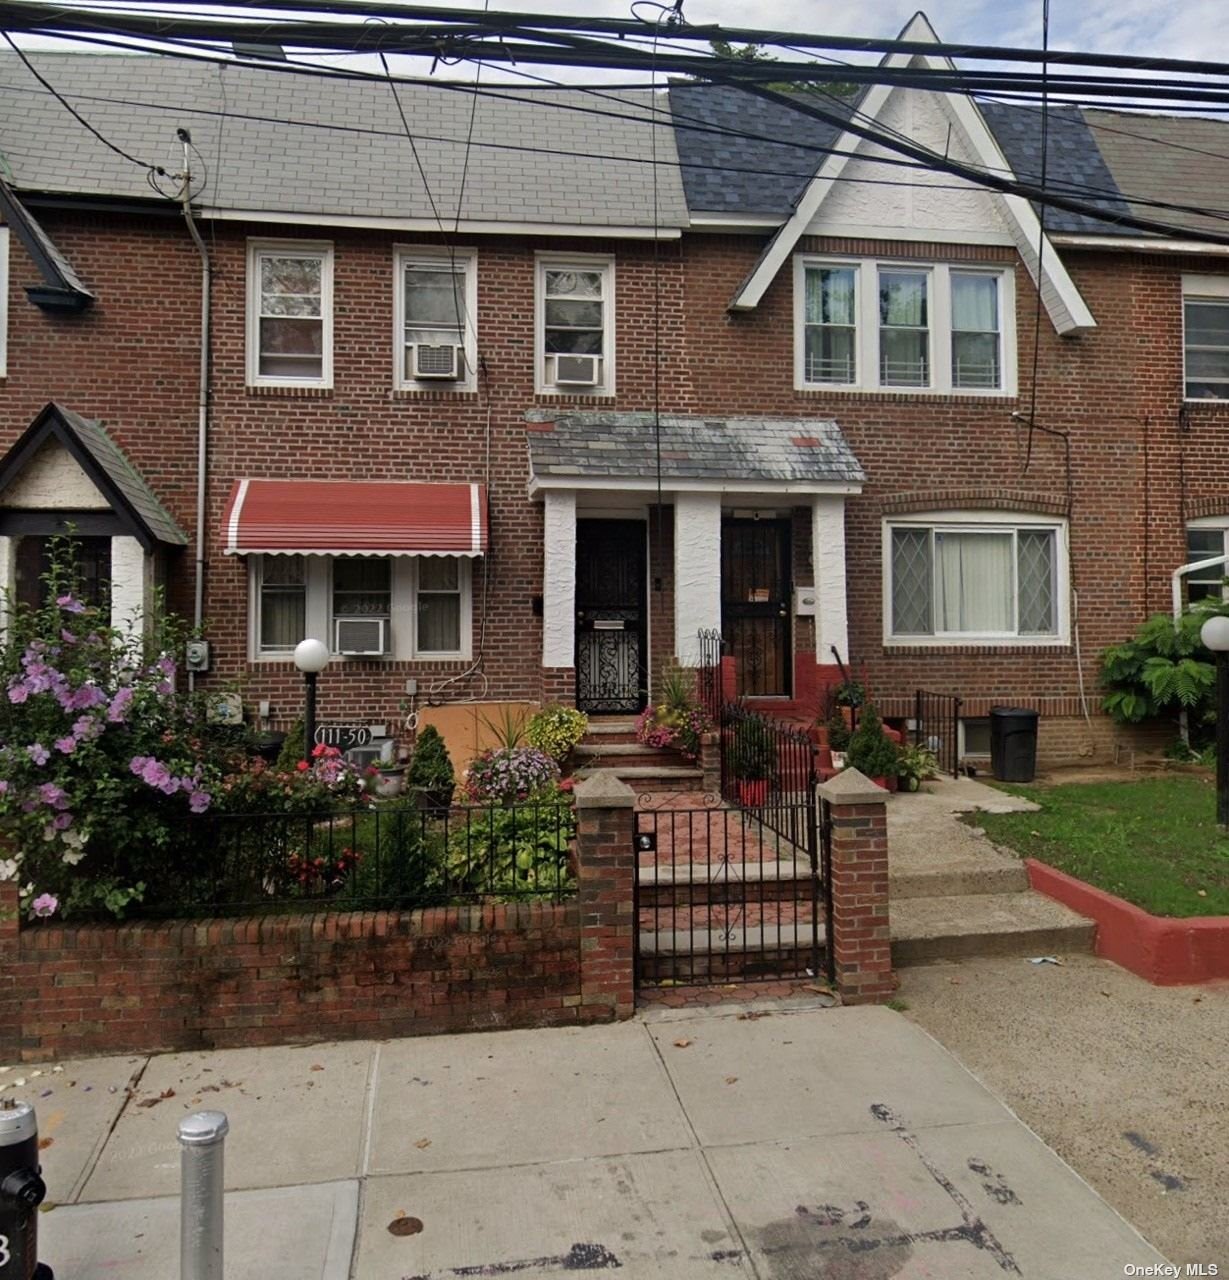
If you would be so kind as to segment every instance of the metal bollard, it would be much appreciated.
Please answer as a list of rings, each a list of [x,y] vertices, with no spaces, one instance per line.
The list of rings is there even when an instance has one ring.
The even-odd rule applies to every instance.
[[[0,1277],[7,1280],[53,1280],[52,1270],[37,1260],[38,1208],[47,1194],[38,1158],[38,1137],[35,1111],[30,1104],[5,1098],[0,1104]]]
[[[185,1117],[178,1125],[178,1139],[181,1146],[181,1221],[180,1280],[223,1280],[224,1178],[224,1143],[229,1127],[226,1114],[215,1111],[203,1111]]]

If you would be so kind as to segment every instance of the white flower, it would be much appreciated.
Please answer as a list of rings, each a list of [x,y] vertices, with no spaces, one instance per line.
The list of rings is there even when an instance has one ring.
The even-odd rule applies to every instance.
[[[81,849],[85,844],[89,837],[89,832],[74,828],[70,828],[62,833],[61,839],[64,844],[72,849]]]
[[[0,859],[0,881],[16,880],[20,865],[18,858],[10,858],[6,859]]]
[[[85,856],[85,852],[79,848],[75,849],[66,849],[61,855],[63,863],[70,866],[76,866]]]

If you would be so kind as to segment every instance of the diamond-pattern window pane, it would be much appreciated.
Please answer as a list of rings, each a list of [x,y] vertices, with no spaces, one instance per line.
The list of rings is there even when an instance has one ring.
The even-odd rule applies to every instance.
[[[933,635],[933,614],[932,610],[933,576],[931,534],[927,529],[897,529],[892,531],[892,631],[894,635]]]
[[[1055,618],[1056,614],[1054,558],[1055,535],[1052,530],[1022,530],[1017,535],[1019,607],[1019,632],[1023,635],[1047,635],[1056,632]]]

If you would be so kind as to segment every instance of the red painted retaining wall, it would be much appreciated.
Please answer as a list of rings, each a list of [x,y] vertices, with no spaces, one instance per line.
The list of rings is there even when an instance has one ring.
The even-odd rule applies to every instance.
[[[1204,917],[1182,918],[1157,917],[1132,904],[1033,859],[1025,859],[1031,887],[1097,922],[1095,952],[1157,985],[1181,985],[1229,977],[1229,917]]]

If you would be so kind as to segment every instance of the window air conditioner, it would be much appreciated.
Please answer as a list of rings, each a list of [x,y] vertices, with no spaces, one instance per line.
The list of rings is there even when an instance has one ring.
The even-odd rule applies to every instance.
[[[595,386],[599,379],[600,357],[596,355],[569,355],[561,354],[555,356],[555,376],[554,381],[556,385]]]
[[[383,656],[387,651],[387,633],[388,619],[380,617],[337,617],[335,621],[335,650],[345,656]]]
[[[463,376],[465,367],[463,348],[452,344],[432,344],[416,343],[411,345],[409,356],[409,376],[415,379],[458,380]]]

